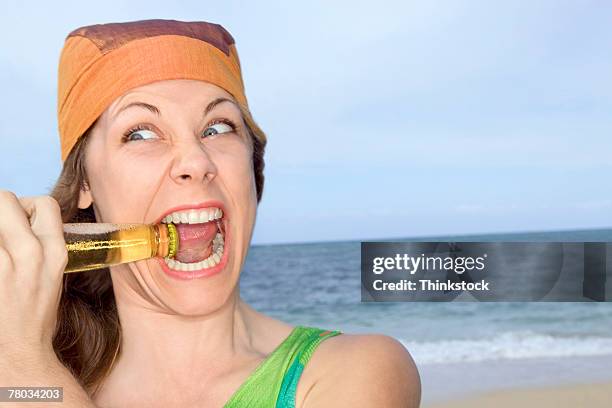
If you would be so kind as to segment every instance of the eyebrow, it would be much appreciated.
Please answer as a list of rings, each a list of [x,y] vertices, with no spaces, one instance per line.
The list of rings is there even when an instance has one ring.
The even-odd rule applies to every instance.
[[[146,109],[160,117],[161,113],[160,110],[156,106],[143,102],[136,101],[128,104],[119,110],[116,115],[117,116],[122,112],[127,109],[133,107],[138,107]],[[228,102],[239,108],[238,104],[234,101],[228,98],[223,97],[219,97],[210,102],[206,107],[204,111],[203,116],[205,117],[217,106],[222,103]]]

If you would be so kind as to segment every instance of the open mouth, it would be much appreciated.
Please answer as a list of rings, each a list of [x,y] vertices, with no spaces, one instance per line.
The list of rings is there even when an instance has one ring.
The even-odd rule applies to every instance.
[[[164,217],[160,222],[166,224],[173,224],[176,228],[178,236],[178,249],[174,258],[164,257],[164,261],[169,268],[180,271],[195,271],[214,267],[220,263],[224,252],[225,240],[225,221],[222,209],[217,207],[194,209],[173,212]]]

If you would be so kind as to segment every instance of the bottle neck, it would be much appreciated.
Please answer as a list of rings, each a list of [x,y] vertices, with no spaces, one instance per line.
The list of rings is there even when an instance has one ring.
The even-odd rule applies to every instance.
[[[156,244],[154,247],[154,252],[155,252],[152,256],[168,257],[169,244],[168,239],[168,230],[165,224],[159,224],[153,226],[155,234],[155,238]]]

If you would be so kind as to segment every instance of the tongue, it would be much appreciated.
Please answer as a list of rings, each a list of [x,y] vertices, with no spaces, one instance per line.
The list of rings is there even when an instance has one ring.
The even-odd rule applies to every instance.
[[[199,224],[175,224],[179,238],[178,250],[175,259],[181,262],[186,263],[198,262],[207,258],[211,253],[211,242],[215,236],[217,231],[217,227],[215,222],[208,222]]]

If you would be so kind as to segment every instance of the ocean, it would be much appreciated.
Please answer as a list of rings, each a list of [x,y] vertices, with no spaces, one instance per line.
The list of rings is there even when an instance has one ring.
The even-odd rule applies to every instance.
[[[612,356],[612,303],[510,302],[499,303],[461,302],[431,302],[361,303],[360,262],[360,241],[272,245],[255,245],[251,247],[242,275],[240,285],[242,298],[257,310],[293,325],[303,325],[340,330],[346,333],[379,333],[392,336],[402,342],[410,352],[418,365],[515,361],[564,357],[585,358],[600,356]],[[612,242],[612,229],[570,231],[412,238],[368,241],[535,241],[574,242],[589,241]]]

